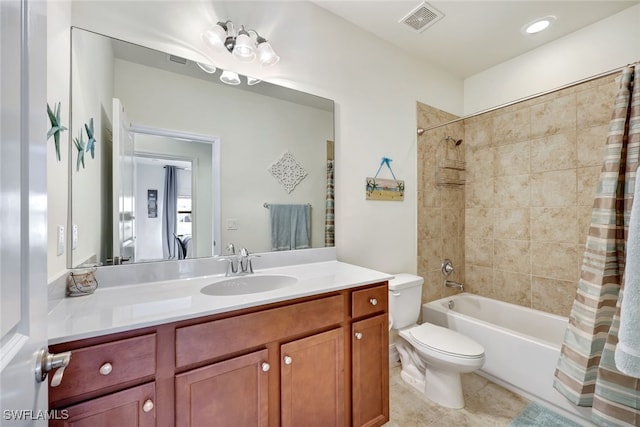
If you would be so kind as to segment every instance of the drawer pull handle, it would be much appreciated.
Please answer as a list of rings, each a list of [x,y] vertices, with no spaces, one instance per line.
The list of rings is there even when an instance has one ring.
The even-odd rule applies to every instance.
[[[266,362],[263,362],[261,366],[262,371],[264,372],[268,372],[270,369],[270,364]]]
[[[101,375],[106,376],[110,374],[112,372],[113,368],[111,364],[107,362],[100,367],[99,371]]]
[[[293,359],[289,356],[285,356],[283,359],[285,365],[291,365],[293,361]]]
[[[369,301],[372,306],[376,306],[378,304],[378,300],[375,298],[371,298]]]
[[[363,334],[361,332],[357,332],[354,334],[356,339],[361,340],[363,338]]]
[[[149,399],[145,401],[142,407],[143,411],[146,413],[150,412],[154,408],[154,404],[152,400]]]

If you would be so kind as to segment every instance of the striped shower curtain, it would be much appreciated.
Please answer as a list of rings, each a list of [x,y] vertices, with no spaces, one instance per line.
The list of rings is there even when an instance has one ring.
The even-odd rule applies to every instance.
[[[176,167],[167,165],[165,169],[164,196],[163,205],[162,228],[162,237],[163,259],[178,259],[178,249],[175,234],[177,230],[177,172]]]
[[[327,172],[325,214],[325,247],[333,247],[335,244],[335,228],[334,205],[334,160],[327,160]]]
[[[640,79],[640,64],[624,68],[609,127],[604,158],[591,217],[591,222],[582,263],[576,298],[573,304],[554,380],[554,387],[574,403],[581,406],[592,406],[592,420],[600,425],[613,426],[640,426],[640,379],[630,377],[623,374],[615,368],[614,354],[617,341],[620,317],[619,298],[623,285],[625,266],[625,251],[636,171],[638,167],[640,144],[640,90],[637,83]]]

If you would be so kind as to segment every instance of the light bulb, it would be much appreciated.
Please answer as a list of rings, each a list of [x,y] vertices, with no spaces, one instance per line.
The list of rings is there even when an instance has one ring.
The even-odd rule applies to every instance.
[[[211,74],[215,73],[216,69],[216,67],[208,64],[205,64],[198,62],[195,63],[205,72]]]
[[[258,53],[257,51],[258,58],[262,66],[271,66],[277,63],[280,58],[275,52],[269,43],[265,39],[265,41],[258,44]]]
[[[529,23],[521,28],[521,32],[524,34],[535,34],[540,32],[548,28],[556,19],[556,17],[552,15],[537,19]]]
[[[220,79],[223,83],[231,85],[239,85],[241,81],[237,73],[228,70],[224,70],[221,75]]]
[[[227,37],[227,31],[223,23],[219,22],[210,30],[208,30],[203,33],[203,38],[213,46],[216,47],[223,45]]]
[[[242,28],[239,34],[236,38],[234,47],[232,53],[239,61],[246,62],[250,62],[254,60],[256,55],[255,53],[254,44],[248,32]]]

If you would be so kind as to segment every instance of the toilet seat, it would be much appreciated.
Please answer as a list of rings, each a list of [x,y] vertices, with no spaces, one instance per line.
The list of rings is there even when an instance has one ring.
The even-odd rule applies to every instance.
[[[453,357],[467,359],[479,359],[484,358],[484,348],[478,343],[472,339],[455,331],[429,323],[423,324],[412,328],[408,331],[412,338],[415,344],[421,347],[425,350]]]

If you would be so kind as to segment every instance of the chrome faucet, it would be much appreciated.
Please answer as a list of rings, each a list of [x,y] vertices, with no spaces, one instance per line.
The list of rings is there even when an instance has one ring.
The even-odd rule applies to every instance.
[[[257,257],[256,255],[250,255],[248,250],[242,247],[238,253],[237,262],[237,274],[253,274],[252,261],[251,263],[252,258]]]
[[[227,252],[231,255],[235,255],[235,247],[233,243],[229,243],[226,247]]]
[[[227,266],[225,276],[230,276],[248,274],[252,274],[254,273],[251,260],[260,255],[251,255],[246,248],[241,248],[236,255],[232,243],[226,247],[233,254],[220,257],[217,261],[227,261]]]
[[[445,280],[444,283],[445,287],[455,288],[461,291],[464,291],[464,284],[458,282],[447,280]]]

